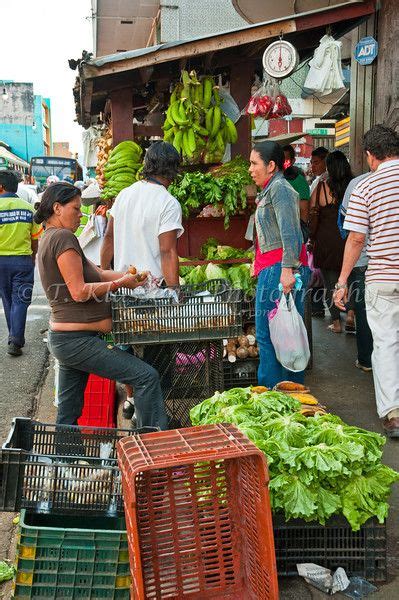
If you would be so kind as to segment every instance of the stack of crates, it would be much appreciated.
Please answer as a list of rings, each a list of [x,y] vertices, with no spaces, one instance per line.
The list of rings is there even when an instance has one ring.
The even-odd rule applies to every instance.
[[[171,428],[185,427],[190,426],[189,412],[192,407],[224,388],[222,339],[236,337],[242,330],[242,291],[231,288],[227,281],[215,279],[198,285],[182,286],[179,290],[179,303],[175,291],[170,289],[168,297],[157,299],[137,299],[133,290],[120,289],[112,296],[113,339],[116,344],[129,344],[134,346],[135,354],[153,366],[160,373],[161,385]]]
[[[215,599],[278,600],[278,589],[271,514],[268,490],[268,474],[264,455],[233,425],[210,425],[143,435],[138,438],[123,438],[118,444],[118,460],[121,469],[132,579],[131,599],[142,600],[165,598],[200,600]]]
[[[0,510],[16,511],[22,509],[17,546],[15,596],[18,600],[50,598],[56,600],[63,598],[129,600],[131,586],[126,527],[124,519],[120,472],[116,460],[116,443],[121,438],[134,435],[133,431],[104,428],[86,428],[40,423],[26,418],[16,418],[1,452],[0,489]]]
[[[153,366],[159,373],[162,392],[170,422],[170,428],[190,427],[191,423],[189,416],[190,410],[201,401],[212,396],[216,392],[224,389],[224,383],[222,365],[223,346],[220,340],[198,342],[185,342],[144,346],[140,355],[145,361]]]

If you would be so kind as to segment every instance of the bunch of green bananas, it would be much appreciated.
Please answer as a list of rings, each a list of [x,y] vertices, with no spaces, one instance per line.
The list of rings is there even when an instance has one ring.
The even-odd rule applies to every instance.
[[[227,143],[235,143],[237,139],[237,132],[233,121],[222,110],[218,87],[212,77],[208,76],[198,79],[195,71],[188,72],[184,70],[180,81],[173,89],[163,126],[164,134],[164,140],[170,142],[182,156],[185,162],[194,163],[213,163],[222,161]]]
[[[104,167],[104,175],[106,182],[102,194],[102,198],[106,200],[114,198],[121,190],[133,184],[136,180],[136,173],[142,166],[141,160],[142,150],[138,144],[129,140],[120,143],[110,152],[107,163]]]

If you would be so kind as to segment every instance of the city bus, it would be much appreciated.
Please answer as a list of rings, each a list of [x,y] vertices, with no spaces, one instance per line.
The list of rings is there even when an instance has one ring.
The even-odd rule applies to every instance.
[[[74,182],[83,179],[83,174],[82,169],[76,159],[48,156],[41,156],[39,157],[32,157],[30,161],[30,174],[31,182],[37,184],[41,190],[46,186],[46,180],[51,175],[57,176],[61,181],[68,177]]]
[[[10,169],[15,170],[21,172],[23,176],[28,175],[29,165],[27,162],[12,153],[6,148],[0,144],[0,170]]]

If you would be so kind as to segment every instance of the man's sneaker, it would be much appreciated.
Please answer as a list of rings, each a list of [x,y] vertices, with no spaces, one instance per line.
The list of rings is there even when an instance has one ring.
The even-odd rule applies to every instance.
[[[18,356],[22,355],[22,351],[21,347],[16,344],[12,342],[8,344],[7,353],[12,356]]]
[[[357,368],[363,371],[364,372],[370,372],[372,371],[372,367],[367,367],[361,364],[360,364],[358,360],[356,360],[355,364],[356,368]]]
[[[131,420],[134,414],[135,410],[134,405],[130,401],[126,400],[123,405],[123,409],[122,412],[124,418],[128,420]]]

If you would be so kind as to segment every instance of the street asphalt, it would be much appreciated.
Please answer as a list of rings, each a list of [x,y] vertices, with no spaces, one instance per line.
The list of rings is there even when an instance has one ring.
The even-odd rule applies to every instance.
[[[44,332],[48,327],[49,308],[37,273],[35,273],[35,284],[33,294],[32,303],[28,310],[26,333],[26,343],[21,357],[12,357],[6,353],[8,337],[8,332],[3,309],[0,303],[0,407],[1,411],[0,430],[0,437],[3,442],[10,428],[12,417],[32,415],[35,408],[35,397],[43,381],[48,360],[47,344],[43,341],[46,336]]]
[[[41,288],[37,284],[33,302],[28,314],[27,333],[27,343],[23,356],[18,358],[9,357],[5,354],[6,332],[4,317],[0,310],[0,352],[3,347],[4,357],[0,364],[0,406],[2,410],[2,418],[0,422],[0,435],[2,444],[10,427],[13,416],[34,415],[42,421],[53,422],[55,410],[52,404],[54,391],[54,378],[53,369],[48,367],[48,354],[42,331],[47,328],[48,310]],[[339,415],[348,423],[381,433],[381,427],[375,408],[373,381],[371,374],[362,372],[355,368],[356,345],[354,336],[334,334],[327,330],[328,318],[324,320],[313,320],[314,338],[314,354],[313,369],[308,373],[307,382],[312,392],[330,411]],[[371,596],[377,600],[399,600],[399,531],[397,526],[399,514],[399,485],[396,485],[390,501],[391,509],[387,524],[388,536],[388,582],[378,586],[378,592]],[[321,600],[327,596],[298,578],[280,578],[280,600]],[[14,528],[11,515],[0,513],[0,560],[5,557],[13,558],[13,546],[10,542]],[[399,471],[399,440],[388,440],[385,448],[384,462]],[[7,600],[11,597],[10,586],[0,586],[0,598]],[[335,598],[345,598],[340,593]]]
[[[48,324],[49,308],[37,273],[35,273],[35,284],[33,294],[32,303],[28,310],[26,333],[26,343],[21,357],[11,357],[6,353],[8,338],[8,332],[3,309],[0,303],[0,409],[1,413],[0,426],[0,443],[3,444],[11,427],[12,419],[17,416],[34,416],[36,411],[38,394],[45,381],[48,370],[48,354],[47,345],[44,341]],[[15,529],[12,522],[13,514],[0,512],[0,560],[13,555],[10,549],[12,534]],[[0,599],[9,600],[11,594],[9,585],[0,585]]]

